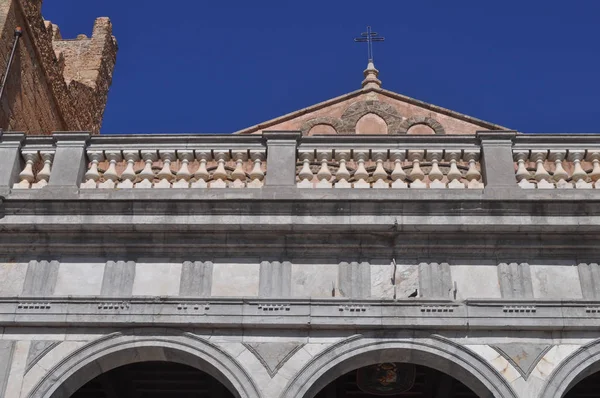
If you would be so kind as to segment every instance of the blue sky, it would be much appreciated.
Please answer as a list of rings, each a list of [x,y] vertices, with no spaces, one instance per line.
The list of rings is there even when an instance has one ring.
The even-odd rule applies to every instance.
[[[370,1],[290,1],[186,0],[177,1],[134,0],[44,0],[43,16],[58,24],[65,38],[73,38],[80,33],[90,34],[95,16],[111,17],[120,49],[102,130],[102,134],[123,133],[231,132],[354,90],[359,89],[366,60],[366,47],[352,41],[370,24],[387,41],[375,44],[375,60],[384,88],[524,132],[599,132],[600,100],[600,1],[589,0],[555,1],[397,1],[388,0]]]

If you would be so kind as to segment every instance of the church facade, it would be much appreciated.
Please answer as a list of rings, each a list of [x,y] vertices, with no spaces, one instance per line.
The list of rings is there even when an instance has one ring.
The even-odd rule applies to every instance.
[[[359,90],[229,135],[94,135],[87,132],[59,132],[43,136],[4,131],[0,137],[0,394],[7,398],[233,397],[238,398],[449,397],[549,398],[594,396],[600,381],[600,276],[599,262],[600,135],[527,135],[382,89],[375,65],[369,63]]]

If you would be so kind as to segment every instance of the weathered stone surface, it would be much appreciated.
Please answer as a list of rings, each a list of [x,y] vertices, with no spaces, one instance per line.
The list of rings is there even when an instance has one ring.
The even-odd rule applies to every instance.
[[[29,261],[22,294],[28,296],[49,296],[53,295],[57,279],[59,267],[59,261],[34,261]]]
[[[419,296],[426,298],[443,298],[445,299],[453,297],[452,293],[453,291],[450,267],[448,263],[421,263],[419,266]]]
[[[542,358],[552,347],[551,345],[543,344],[534,344],[530,343],[524,344],[507,343],[503,344],[496,344],[492,347],[499,352],[504,357],[517,369],[524,379],[527,379],[537,364]]]
[[[503,298],[514,299],[529,299],[533,298],[533,290],[530,267],[528,263],[523,263],[519,264],[515,263],[500,263],[498,266],[498,276],[500,283],[501,292]]]
[[[132,261],[108,261],[106,264],[103,276],[101,291],[101,296],[132,296],[133,284],[136,272],[136,264]]]
[[[386,263],[383,261],[377,261],[370,264],[371,274],[371,298],[391,299],[396,298],[407,298],[414,293],[418,289],[419,279],[418,264],[397,263],[395,268],[392,262]]]
[[[451,269],[452,282],[456,284],[457,292],[457,299],[488,298],[500,298],[501,295],[496,266],[484,265],[453,265],[449,268]]]
[[[210,297],[211,291],[213,268],[213,263],[208,261],[204,262],[196,261],[194,262],[187,261],[183,263],[181,275],[180,288],[179,295],[183,296],[202,297]]]
[[[258,296],[259,289],[260,267],[259,263],[223,263],[215,261],[213,268],[213,275],[211,295],[218,297],[254,297]]]
[[[48,21],[44,21],[41,15],[41,2],[29,0],[5,1],[0,9],[0,27],[3,35],[0,50],[0,59],[7,60],[12,47],[14,29],[18,26],[23,27],[23,35],[20,40],[14,63],[9,75],[6,92],[1,105],[3,110],[0,114],[0,128],[39,134],[48,134],[54,131],[78,131],[85,129],[95,134],[99,133],[108,93],[116,60],[117,44],[112,34],[112,27],[109,18],[97,18],[91,38],[80,37],[76,40],[63,40],[57,26]]]
[[[133,295],[173,296],[178,295],[180,287],[181,273],[182,264],[178,263],[158,263],[142,262],[136,264],[136,270],[132,290]]]
[[[243,343],[260,361],[265,367],[272,379],[279,370],[298,350],[302,348],[304,344],[280,342],[259,342],[255,343]]]
[[[40,340],[42,341],[31,341],[30,347],[26,362],[25,373],[27,373],[31,368],[36,363],[47,353],[60,343],[60,341]]]
[[[12,363],[15,341],[8,341],[0,340],[0,396],[4,396],[4,393],[7,385]]]
[[[338,284],[340,293],[343,297],[354,298],[368,298],[371,293],[371,277],[370,264],[366,262],[357,263],[359,262],[340,262],[339,267],[338,276],[339,280]]]
[[[62,295],[66,296],[71,295],[99,295],[101,291],[105,265],[104,263],[61,263],[58,270],[57,280],[54,292],[55,295]]]
[[[28,264],[24,263],[0,263],[0,285],[0,295],[5,296],[18,296],[22,291],[25,280],[28,267]]]
[[[533,292],[535,298],[553,298],[557,299],[574,298],[582,298],[581,283],[580,285],[578,268],[574,265],[565,266],[561,265],[530,265],[532,277]]]
[[[291,297],[291,274],[292,266],[290,262],[281,262],[277,261],[269,262],[265,261],[260,263],[260,274],[259,297]]]

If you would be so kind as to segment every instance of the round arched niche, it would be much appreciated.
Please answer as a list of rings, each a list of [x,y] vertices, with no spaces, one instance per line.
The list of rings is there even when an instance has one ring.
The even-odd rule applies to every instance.
[[[363,116],[357,121],[355,129],[357,134],[364,135],[381,135],[388,134],[388,127],[386,122],[383,118],[376,114],[372,113],[368,113]]]
[[[416,124],[412,126],[407,130],[406,134],[411,135],[432,135],[436,134],[434,130],[430,126],[423,124]]]
[[[333,135],[337,134],[337,132],[334,127],[328,124],[325,124],[321,123],[323,124],[318,124],[313,126],[308,132],[307,136],[318,135]]]
[[[201,370],[214,378],[222,384],[237,398],[262,398],[252,379],[238,363],[220,348],[202,339],[188,335],[160,337],[123,336],[116,332],[115,334],[98,340],[83,347],[68,356],[47,373],[26,397],[31,398],[68,398],[89,381],[106,372],[124,365],[145,362],[174,362]]]
[[[414,128],[418,128],[418,126],[426,126],[433,130],[434,134],[438,134],[441,135],[445,134],[445,130],[443,126],[436,120],[430,117],[422,116],[414,116],[404,120],[398,125],[398,129],[391,132],[398,134],[406,134]],[[410,134],[421,134],[416,132],[410,132]]]
[[[507,381],[492,368],[489,364],[463,347],[443,340],[431,339],[404,341],[387,341],[359,339],[338,343],[333,348],[318,355],[304,367],[302,371],[290,380],[279,398],[314,398],[319,391],[338,378],[354,370],[379,363],[392,362],[404,362],[425,366],[446,374],[458,380],[470,389],[481,398],[517,398],[516,394]]]

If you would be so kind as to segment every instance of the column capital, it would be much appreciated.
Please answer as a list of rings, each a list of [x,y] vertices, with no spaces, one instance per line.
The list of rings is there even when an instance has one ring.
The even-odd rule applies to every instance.
[[[62,147],[71,146],[75,146],[79,147],[83,145],[84,147],[89,140],[91,136],[89,132],[54,132],[52,135],[57,146],[64,146]]]

